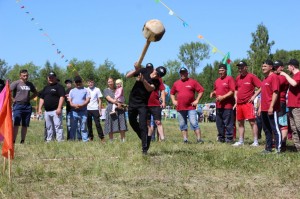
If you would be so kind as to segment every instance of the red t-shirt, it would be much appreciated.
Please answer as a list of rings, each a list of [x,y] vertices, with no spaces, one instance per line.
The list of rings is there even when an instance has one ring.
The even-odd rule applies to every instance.
[[[231,76],[227,76],[223,79],[219,78],[215,81],[214,86],[214,90],[216,94],[216,96],[221,96],[226,94],[230,91],[234,92],[235,90],[235,81],[233,77]],[[228,97],[220,102],[218,101],[216,101],[216,108],[219,108],[232,109],[235,102],[234,95]]]
[[[261,82],[258,78],[258,77],[251,73],[247,73],[245,76],[239,75],[237,76],[236,81],[236,90],[238,91],[237,94],[237,104],[240,104],[247,103],[251,98],[254,94],[256,86],[258,88],[262,87],[261,86]]]
[[[195,80],[191,78],[189,78],[185,81],[179,80],[175,81],[171,89],[170,94],[173,95],[177,94],[177,96],[176,96],[178,104],[176,109],[180,111],[181,110],[193,110],[197,108],[193,106],[192,107],[192,103],[195,99],[195,93],[197,92],[198,94],[204,92],[204,88]]]
[[[289,87],[288,98],[288,107],[300,108],[300,72],[296,73],[293,77],[293,78],[297,83],[297,85],[295,87],[291,86]]]
[[[151,92],[148,102],[148,106],[160,106],[160,102],[159,100],[160,96],[159,95],[159,91],[161,91],[165,90],[165,87],[161,78],[159,78],[160,84],[159,88]]]
[[[262,81],[261,90],[261,111],[268,111],[272,100],[272,96],[275,91],[278,91],[279,94],[279,80],[277,75],[273,73],[268,76]],[[280,109],[280,104],[279,95],[278,98],[275,103],[273,109],[275,111],[279,111]]]
[[[278,76],[280,86],[279,87],[279,94],[280,102],[282,102],[286,103],[286,94],[288,90],[289,86],[289,84],[285,77],[286,76],[284,76],[277,74]]]

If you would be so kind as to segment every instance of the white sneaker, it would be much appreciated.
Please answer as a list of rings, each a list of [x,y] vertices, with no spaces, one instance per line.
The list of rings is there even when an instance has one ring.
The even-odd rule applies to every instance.
[[[238,142],[240,141],[236,142],[233,144],[231,145],[234,146],[243,146],[245,144],[242,142]]]
[[[259,143],[257,142],[252,143],[250,146],[255,147],[259,146]]]

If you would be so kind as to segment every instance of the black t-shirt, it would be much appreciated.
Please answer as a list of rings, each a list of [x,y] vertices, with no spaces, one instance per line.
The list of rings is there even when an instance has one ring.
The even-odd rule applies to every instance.
[[[149,97],[150,97],[151,92],[148,92],[145,87],[143,83],[139,81],[136,81],[130,93],[129,100],[129,105],[130,107],[134,107],[147,106]],[[154,85],[156,90],[157,88],[158,90],[160,83],[158,79],[151,79],[150,76],[151,72],[145,68],[142,68],[134,74],[135,77],[139,75],[141,73],[147,82]]]
[[[43,90],[41,91],[40,98],[44,99],[44,106],[46,111],[53,111],[57,109],[59,102],[59,98],[65,96],[65,91],[62,85],[61,85],[57,83],[53,84],[45,86]]]
[[[0,93],[2,91],[5,86],[5,82],[1,79],[0,80]]]

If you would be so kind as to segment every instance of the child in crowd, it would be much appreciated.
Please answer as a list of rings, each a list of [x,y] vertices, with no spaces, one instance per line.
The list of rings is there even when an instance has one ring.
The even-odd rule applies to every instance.
[[[115,98],[116,101],[122,104],[126,101],[125,100],[123,90],[123,81],[121,79],[117,79],[116,82]],[[116,104],[113,104],[112,109],[113,110],[109,113],[112,114],[116,114],[115,110],[117,106]]]

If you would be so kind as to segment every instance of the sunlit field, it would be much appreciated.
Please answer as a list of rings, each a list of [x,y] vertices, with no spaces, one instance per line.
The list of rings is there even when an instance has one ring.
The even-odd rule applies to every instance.
[[[95,138],[92,142],[85,143],[76,141],[72,142],[67,141],[59,143],[53,142],[48,144],[43,141],[44,127],[44,121],[32,121],[24,144],[15,144],[15,158],[12,162],[12,180],[9,184],[7,171],[1,176],[0,185],[0,198],[300,198],[300,155],[290,150],[281,154],[270,154],[264,155],[259,153],[264,149],[264,135],[260,142],[261,146],[253,148],[249,146],[252,142],[252,137],[249,130],[249,123],[247,127],[245,145],[241,147],[234,147],[228,144],[216,142],[216,130],[215,123],[200,123],[205,144],[197,144],[194,133],[189,131],[189,144],[184,144],[178,126],[177,120],[171,119],[163,121],[166,137],[166,142],[152,142],[148,156],[142,155],[141,150],[141,144],[134,132],[130,129],[127,133],[125,143],[120,142],[117,133],[113,142],[100,143],[99,138]],[[293,146],[290,140],[287,145]],[[19,143],[20,134],[17,141]]]

